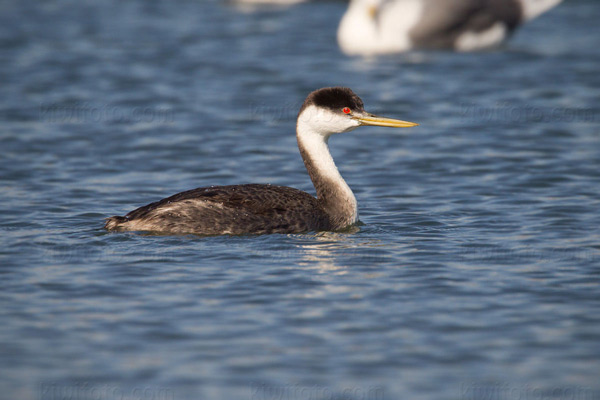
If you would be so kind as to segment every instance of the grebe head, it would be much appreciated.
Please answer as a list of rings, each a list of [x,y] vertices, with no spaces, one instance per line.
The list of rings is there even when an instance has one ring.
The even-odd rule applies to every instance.
[[[351,89],[342,87],[322,88],[309,94],[300,110],[298,117],[298,130],[309,131],[321,136],[326,139],[333,134],[348,132],[360,126],[367,125],[401,128],[417,126],[418,124],[410,122],[376,116],[365,111],[363,102]]]

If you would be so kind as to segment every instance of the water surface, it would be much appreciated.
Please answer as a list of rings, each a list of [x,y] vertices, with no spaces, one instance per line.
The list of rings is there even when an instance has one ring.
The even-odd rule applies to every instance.
[[[600,399],[600,288],[600,191],[599,90],[600,42],[594,30],[600,10],[597,1],[569,1],[523,29],[500,51],[471,54],[417,52],[374,59],[345,58],[334,41],[336,25],[346,6],[344,2],[313,2],[289,8],[260,8],[249,12],[217,1],[180,1],[166,2],[25,1],[0,4],[0,142],[1,228],[0,266],[0,391],[9,399]],[[157,236],[132,233],[110,234],[102,229],[103,219],[186,189],[213,184],[272,183],[313,191],[294,142],[295,116],[306,94],[318,87],[347,85],[362,97],[371,112],[421,123],[400,136],[382,128],[364,128],[331,139],[332,153],[359,202],[361,224],[357,232],[237,237]]]

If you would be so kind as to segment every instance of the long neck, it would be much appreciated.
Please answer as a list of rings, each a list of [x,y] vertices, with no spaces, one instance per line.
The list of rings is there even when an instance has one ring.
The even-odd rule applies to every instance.
[[[297,127],[297,137],[299,149],[305,165],[316,190],[318,200],[328,214],[334,229],[340,229],[358,221],[358,212],[356,199],[350,188],[343,179],[336,166],[328,148],[327,137],[312,131],[307,124],[299,123]]]

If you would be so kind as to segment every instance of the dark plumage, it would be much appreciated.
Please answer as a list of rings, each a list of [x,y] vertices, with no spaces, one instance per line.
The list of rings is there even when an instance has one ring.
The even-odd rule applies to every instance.
[[[118,230],[125,223],[130,223],[135,229],[136,221],[143,221],[144,227],[138,230],[177,233],[201,233],[207,235],[232,234],[232,235],[306,232],[333,229],[328,216],[315,198],[307,193],[290,187],[259,184],[247,184],[245,185],[217,186],[200,188],[182,192],[132,211],[124,217],[112,217],[107,219],[106,228]]]
[[[312,92],[305,100],[298,114],[299,115],[309,106],[313,105],[320,108],[324,108],[336,113],[342,113],[343,107],[348,107],[354,111],[364,111],[364,103],[351,89],[342,87],[334,87],[327,90],[320,90]]]
[[[410,32],[410,36],[415,46],[421,48],[454,48],[459,37],[466,32],[480,33],[489,29],[498,23],[503,23],[510,35],[516,29],[523,19],[521,2],[517,0],[478,0],[474,1],[456,0],[445,0],[441,2],[437,0],[423,1],[424,7],[422,19]]]

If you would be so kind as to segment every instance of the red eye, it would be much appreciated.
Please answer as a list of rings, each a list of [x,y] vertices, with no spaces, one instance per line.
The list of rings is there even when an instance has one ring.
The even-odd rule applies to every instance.
[[[351,113],[351,109],[347,107],[346,107],[342,110],[345,114],[349,114]]]

